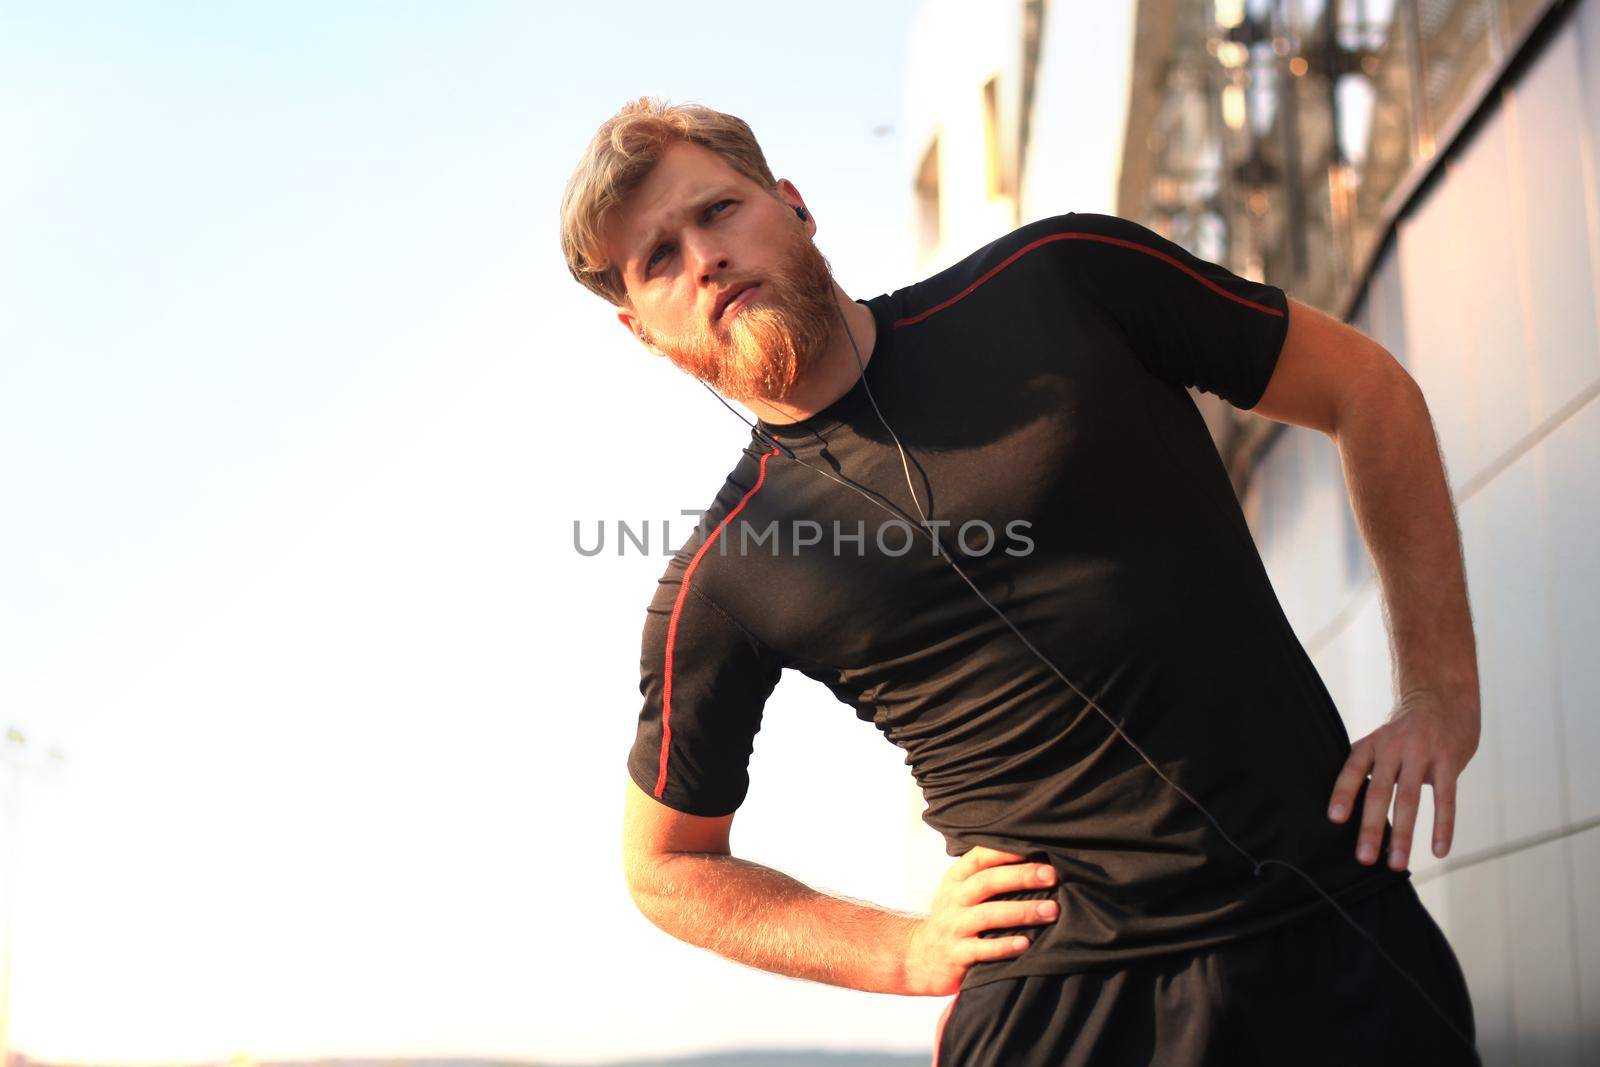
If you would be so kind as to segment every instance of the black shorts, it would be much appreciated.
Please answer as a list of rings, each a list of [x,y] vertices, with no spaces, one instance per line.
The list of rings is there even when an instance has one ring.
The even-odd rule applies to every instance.
[[[1215,1065],[1429,1065],[1433,1067],[1480,1064],[1475,1053],[1345,919],[1328,906],[1310,917],[1261,934],[1205,949],[1142,960],[1121,969],[1000,979],[962,990],[947,1006],[935,1037],[933,1067],[1195,1067]],[[1475,1038],[1474,1013],[1464,975],[1449,943],[1408,880],[1342,907],[1426,992],[1468,1038]]]

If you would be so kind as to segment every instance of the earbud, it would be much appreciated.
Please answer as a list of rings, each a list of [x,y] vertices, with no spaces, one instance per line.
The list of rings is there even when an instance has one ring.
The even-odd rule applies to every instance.
[[[809,216],[805,208],[801,207],[795,207],[794,210],[799,219],[804,222],[808,220]]]

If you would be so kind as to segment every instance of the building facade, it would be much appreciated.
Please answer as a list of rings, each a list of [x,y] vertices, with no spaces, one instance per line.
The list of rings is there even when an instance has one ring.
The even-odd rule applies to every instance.
[[[1442,862],[1427,847],[1433,814],[1427,789],[1411,860],[1417,888],[1456,948],[1474,994],[1485,1063],[1600,1063],[1600,706],[1600,477],[1600,307],[1600,0],[1142,0],[1124,5],[929,0],[920,11],[909,47],[906,138],[918,277],[1020,224],[1069,210],[1109,212],[1139,221],[1196,253],[1353,323],[1393,352],[1422,387],[1434,419],[1461,526],[1482,676],[1483,730],[1479,751],[1459,783],[1455,845]],[[1382,724],[1393,704],[1392,658],[1371,560],[1353,514],[1335,442],[1316,432],[1274,423],[1195,393],[1243,503],[1278,596],[1356,739]],[[913,884],[934,885],[943,855],[931,852]]]

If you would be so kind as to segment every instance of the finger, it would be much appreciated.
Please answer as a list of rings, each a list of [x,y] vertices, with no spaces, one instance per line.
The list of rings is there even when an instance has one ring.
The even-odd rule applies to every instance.
[[[1433,854],[1440,859],[1447,855],[1452,842],[1455,820],[1457,771],[1453,768],[1436,766],[1433,787],[1434,809]]]
[[[1331,795],[1328,816],[1335,823],[1343,823],[1353,808],[1355,798],[1372,767],[1374,748],[1369,738],[1364,738],[1354,745],[1337,779]]]
[[[974,936],[980,931],[1053,922],[1058,918],[1059,907],[1054,900],[1029,900],[1025,901],[1003,901],[983,903],[964,909],[955,922],[954,929],[960,936]]]
[[[980,870],[1003,864],[1012,863],[1023,860],[1023,856],[976,844],[962,856],[956,865],[959,872],[958,877],[964,880]]]
[[[1041,888],[1054,884],[1057,878],[1054,868],[1050,864],[1027,863],[1013,863],[978,872],[962,884],[957,894],[964,904],[976,904],[998,893]]]
[[[1398,768],[1395,759],[1385,754],[1379,757],[1375,764],[1366,796],[1357,849],[1357,858],[1359,862],[1370,865],[1376,861],[1390,804],[1394,790]]]
[[[986,939],[976,937],[964,939],[959,943],[956,952],[959,963],[964,966],[980,961],[1009,958],[1017,955],[1029,948],[1031,941],[1027,936],[1019,935],[1011,937]]]
[[[1394,809],[1394,821],[1389,860],[1389,866],[1394,870],[1403,870],[1407,866],[1415,822],[1420,802],[1421,789],[1425,775],[1425,764],[1421,758],[1414,758],[1401,766]]]

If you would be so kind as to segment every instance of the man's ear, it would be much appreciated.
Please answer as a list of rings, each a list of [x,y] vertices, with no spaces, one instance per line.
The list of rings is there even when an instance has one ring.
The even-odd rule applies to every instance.
[[[788,178],[779,178],[775,183],[772,194],[791,207],[803,205],[803,199],[800,195],[798,190]]]
[[[802,198],[798,190],[790,180],[783,178],[776,181],[773,194],[784,204],[792,210],[804,206]],[[813,216],[803,221],[804,228],[814,236],[816,228],[816,224]]]
[[[630,311],[624,308],[618,307],[616,312],[619,323],[633,336],[655,355],[664,355],[648,339],[648,334],[643,328],[637,317]]]

